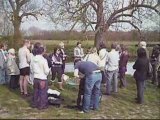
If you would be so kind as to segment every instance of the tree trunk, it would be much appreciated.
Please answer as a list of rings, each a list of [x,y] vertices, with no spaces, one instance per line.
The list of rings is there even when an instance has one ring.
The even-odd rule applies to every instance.
[[[22,38],[20,30],[21,20],[19,17],[20,16],[15,15],[14,18],[15,18],[13,22],[11,23],[13,23],[14,31],[13,42],[12,44],[15,48],[18,43],[18,45],[21,44],[21,40]]]
[[[96,10],[97,19],[97,23],[95,29],[96,31],[94,44],[97,49],[99,49],[99,46],[101,42],[106,43],[104,42],[105,40],[105,34],[107,29],[108,29],[105,24],[104,15],[103,11],[104,7],[103,6],[103,1],[105,0],[98,0],[96,1],[97,7],[97,12]]]

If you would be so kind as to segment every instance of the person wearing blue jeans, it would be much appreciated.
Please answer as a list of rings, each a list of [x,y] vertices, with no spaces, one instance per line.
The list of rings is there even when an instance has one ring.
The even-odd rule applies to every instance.
[[[93,110],[97,110],[99,107],[99,105],[100,89],[102,77],[101,72],[99,69],[99,68],[95,63],[88,61],[81,61],[77,63],[76,62],[74,76],[77,77],[79,77],[78,72],[79,72],[85,75],[85,83],[84,87],[85,87],[84,91],[83,102],[83,112],[89,112],[91,106],[92,108],[93,106]]]

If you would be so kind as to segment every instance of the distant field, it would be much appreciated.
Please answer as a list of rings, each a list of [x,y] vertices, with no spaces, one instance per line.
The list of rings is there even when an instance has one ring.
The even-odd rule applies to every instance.
[[[77,45],[75,44],[79,41],[77,40],[68,40],[70,41],[66,40],[32,40],[33,43],[38,42],[40,42],[46,45],[58,45],[60,41],[64,42],[66,46],[67,45]],[[134,45],[138,44],[139,41],[106,41],[106,44],[107,46],[112,45],[110,44],[114,42],[118,44],[123,44],[128,46],[129,45]],[[94,40],[90,40],[86,41],[81,41],[82,45],[93,45],[94,44]],[[160,42],[154,42],[150,41],[146,43],[149,44],[156,44],[160,43]]]

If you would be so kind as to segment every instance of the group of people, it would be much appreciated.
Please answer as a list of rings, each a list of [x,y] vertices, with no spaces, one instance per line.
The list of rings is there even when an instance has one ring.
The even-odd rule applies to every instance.
[[[48,96],[47,92],[48,88],[48,76],[51,70],[52,76],[51,81],[55,82],[56,75],[57,77],[60,91],[65,89],[63,87],[64,81],[63,77],[65,68],[65,64],[67,56],[64,49],[64,43],[60,42],[59,46],[54,48],[54,52],[48,55],[46,52],[45,46],[38,42],[32,45],[29,40],[24,40],[24,44],[18,51],[18,65],[16,60],[15,49],[12,48],[7,51],[7,44],[3,43],[0,47],[0,84],[9,84],[10,88],[14,89],[20,87],[20,94],[26,97],[29,96],[27,87],[29,81],[33,86],[34,91],[32,107],[35,107],[39,109],[44,109],[48,107]],[[82,112],[89,112],[90,109],[97,110],[99,107],[100,98],[101,94],[101,84],[105,84],[103,85],[106,86],[106,95],[111,95],[112,91],[116,93],[118,92],[118,87],[124,88],[128,85],[125,78],[125,74],[127,70],[127,63],[129,59],[129,54],[126,46],[122,44],[120,45],[114,44],[116,43],[111,44],[111,51],[108,51],[104,43],[100,43],[99,49],[92,47],[88,49],[85,55],[81,43],[77,41],[77,45],[74,49],[74,73],[75,79],[80,80],[77,102],[78,108],[82,108]],[[149,56],[148,52],[146,48],[146,42],[142,41],[137,51],[137,58],[135,63],[132,68],[135,69],[134,77],[136,81],[137,89],[137,97],[136,99],[138,103],[143,103],[144,99],[143,97],[145,84],[145,80],[146,80],[150,71],[150,66],[152,67],[150,63]],[[160,59],[160,51],[158,54],[156,51],[156,56],[159,56],[156,60]],[[151,54],[154,56],[154,53]]]

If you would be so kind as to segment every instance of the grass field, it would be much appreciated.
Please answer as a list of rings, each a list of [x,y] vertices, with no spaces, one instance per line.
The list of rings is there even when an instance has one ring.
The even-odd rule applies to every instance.
[[[75,40],[65,41],[67,40],[32,40],[33,43],[38,42],[40,42],[46,46],[47,50],[48,53],[52,53],[54,49],[60,42],[61,41],[63,41],[65,44],[65,49],[67,56],[68,54],[67,61],[68,62],[72,62],[73,60],[73,52],[74,48],[76,45],[77,41]],[[127,46],[129,53],[131,62],[134,58],[135,59],[137,53],[136,52],[138,47],[136,46],[138,43],[138,41],[106,41],[107,49],[110,50],[110,47],[113,42],[119,44],[123,44]],[[94,43],[94,41],[93,40],[89,40],[87,41],[81,41],[82,45],[82,46],[84,49],[85,54],[86,52],[89,47],[93,47]],[[157,44],[160,42],[147,42],[147,44]],[[148,47],[149,52],[151,53],[152,49],[152,47]]]
[[[126,89],[119,89],[119,90],[118,94],[112,94],[112,95],[108,97],[104,95],[103,95],[99,111],[91,111],[90,113],[86,114],[80,114],[78,110],[76,109],[71,108],[72,105],[73,107],[76,103],[77,92],[78,88],[73,86],[67,85],[65,87],[65,91],[62,91],[62,96],[64,99],[64,101],[60,109],[53,106],[50,106],[48,109],[40,111],[34,108],[34,109],[30,107],[31,101],[31,97],[24,99],[17,90],[13,91],[13,90],[8,89],[8,87],[3,85],[0,85],[0,117],[1,119],[8,118],[23,119],[21,118],[29,119],[34,118],[38,119],[42,118],[55,119],[74,119],[72,118],[79,119],[83,119],[87,118],[89,119],[93,118],[102,119],[130,119],[139,119],[137,118],[146,119],[160,119],[160,89],[157,88],[148,81],[146,85],[145,96],[145,103],[142,105],[136,104],[134,99],[136,96],[136,88],[134,79],[130,76],[127,76],[127,79],[128,85]],[[50,86],[50,88],[58,90],[57,85],[58,84],[55,84]],[[105,89],[106,88],[102,87],[102,91],[104,94]],[[32,88],[30,85],[30,90],[32,93]]]

